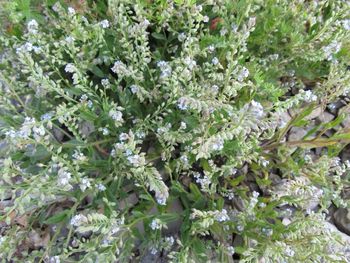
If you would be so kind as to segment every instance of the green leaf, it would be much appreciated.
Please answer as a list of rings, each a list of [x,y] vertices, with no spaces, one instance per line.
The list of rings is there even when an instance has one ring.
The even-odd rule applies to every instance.
[[[44,221],[45,224],[55,224],[59,223],[63,221],[67,218],[69,214],[69,210],[65,210],[65,211],[58,213],[49,218]]]
[[[166,37],[162,34],[155,32],[154,32],[150,35],[153,35],[151,36],[158,40],[166,40]]]

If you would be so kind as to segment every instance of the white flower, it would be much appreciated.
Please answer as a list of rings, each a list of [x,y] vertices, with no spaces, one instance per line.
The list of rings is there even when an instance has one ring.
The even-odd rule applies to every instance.
[[[125,76],[129,76],[130,74],[130,73],[127,67],[124,63],[119,60],[117,61],[116,61],[111,69],[113,72],[121,76],[121,77]]]
[[[141,27],[147,28],[150,24],[149,20],[147,19],[145,19],[140,23]]]
[[[342,21],[342,22],[344,29],[349,30],[350,30],[350,19],[346,19]]]
[[[45,135],[45,129],[43,125],[36,127],[35,125],[32,129],[34,134],[34,138],[38,141]]]
[[[60,263],[60,259],[59,256],[54,256],[49,258],[49,263]]]
[[[67,172],[64,168],[60,168],[58,172],[58,184],[61,186],[65,186],[69,185],[69,182],[71,178],[71,173]]]
[[[204,16],[203,18],[203,22],[206,23],[209,21],[209,17],[208,16]]]
[[[76,150],[75,150],[72,156],[73,158],[74,159],[78,161],[81,161],[82,162],[87,160],[87,157],[82,153]]]
[[[196,61],[194,60],[190,57],[186,57],[184,60],[185,65],[187,65],[188,69],[191,70],[196,66]]]
[[[160,68],[161,72],[161,73],[160,77],[162,78],[166,78],[170,76],[172,72],[172,70],[168,63],[164,61],[159,61],[158,63],[157,61],[157,66]]]
[[[340,51],[341,47],[341,42],[334,41],[329,44],[329,45],[322,48],[327,59],[328,60],[330,61],[331,60],[334,58],[334,54],[338,53]]]
[[[218,222],[222,222],[227,221],[230,219],[227,213],[227,210],[226,209],[222,209],[222,211],[218,211],[215,216],[215,218]]]
[[[290,246],[287,246],[286,250],[285,248],[285,255],[287,255],[289,257],[293,257],[295,254],[294,250],[292,250]]]
[[[181,121],[180,125],[180,129],[186,129],[187,128],[187,124],[185,122]]]
[[[101,183],[97,185],[97,189],[100,191],[105,191],[106,189],[106,187],[102,184]]]
[[[74,43],[75,39],[73,38],[75,37],[69,36],[65,38],[66,43],[70,44]]]
[[[158,250],[154,247],[152,247],[150,251],[150,252],[152,255],[156,255],[158,252]]]
[[[138,92],[139,91],[139,87],[136,85],[131,85],[130,88],[131,92],[134,94]]]
[[[215,65],[217,65],[219,62],[218,58],[216,57],[215,56],[212,60],[212,64]]]
[[[243,67],[241,71],[239,72],[237,76],[237,80],[241,82],[246,78],[249,76],[249,70],[247,68]]]
[[[104,28],[104,29],[109,27],[110,25],[108,20],[102,20],[100,23],[101,27]]]
[[[70,224],[73,226],[79,226],[83,224],[88,222],[88,221],[87,217],[81,214],[77,214],[79,215],[76,215],[71,219]]]
[[[38,27],[38,25],[37,21],[33,19],[34,20],[29,21],[27,25],[27,29],[29,33],[37,33]]]
[[[216,138],[212,143],[211,145],[211,149],[214,151],[219,151],[223,149],[224,145],[224,140],[220,138]]]
[[[41,115],[40,119],[43,121],[45,121],[49,120],[53,117],[53,113],[51,112],[47,112],[49,113],[46,113],[42,115]]]
[[[110,83],[108,79],[102,79],[101,82],[101,84],[105,87],[109,85],[110,85]]]
[[[259,118],[264,116],[264,109],[262,105],[260,103],[253,100],[251,102],[250,110],[253,115]]]
[[[306,90],[308,91],[301,90],[300,93],[301,93],[303,97],[306,102],[313,102],[317,101],[317,96],[313,94],[311,90]]]
[[[75,64],[69,63],[65,66],[65,72],[70,73],[74,73],[76,69],[74,65]]]
[[[102,130],[102,134],[106,136],[107,135],[109,135],[109,131],[108,128],[104,127]]]
[[[235,250],[233,246],[228,246],[227,249],[228,254],[233,255],[235,252]]]
[[[220,31],[220,35],[223,36],[225,36],[228,32],[229,31],[225,28],[222,28]]]
[[[145,158],[140,156],[140,155],[135,154],[137,155],[128,156],[128,158],[127,158],[130,164],[131,164],[135,167],[137,167],[142,166],[145,162]]]
[[[93,106],[93,102],[90,100],[88,100],[87,104],[88,108],[92,108]]]
[[[188,165],[188,161],[189,163],[188,158],[186,155],[182,155],[180,158],[181,162],[185,165]]]
[[[70,7],[68,7],[68,14],[71,15],[75,15],[76,12],[74,8]]]
[[[215,47],[213,45],[209,45],[211,46],[207,46],[209,47],[207,48],[209,53],[213,53],[215,51]]]
[[[109,116],[114,120],[119,122],[123,121],[122,114],[122,112],[121,112],[113,109],[109,111]]]
[[[84,178],[81,180],[81,184],[79,186],[82,192],[83,190],[83,193],[86,189],[91,187],[91,184],[89,180],[90,179]]]
[[[159,219],[155,218],[155,220],[154,218],[150,224],[150,226],[152,230],[161,229],[162,227],[162,223]]]
[[[88,98],[89,97],[85,94],[83,94],[80,98],[80,102],[83,102],[87,100]]]
[[[187,110],[188,108],[188,100],[184,97],[180,97],[182,98],[178,99],[178,101],[177,105],[180,110]]]
[[[183,42],[186,38],[186,34],[183,32],[181,32],[178,36],[178,40],[181,42]]]
[[[119,136],[119,140],[122,141],[124,141],[128,139],[129,137],[130,136],[126,133],[121,133]]]
[[[217,85],[213,85],[210,89],[212,93],[217,94],[219,90],[219,87]]]

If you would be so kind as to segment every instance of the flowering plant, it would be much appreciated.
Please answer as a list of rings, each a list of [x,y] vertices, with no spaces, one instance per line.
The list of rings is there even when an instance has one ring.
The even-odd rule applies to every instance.
[[[342,156],[350,139],[348,123],[350,77],[348,69],[350,55],[349,26],[349,3],[345,1],[257,1],[253,0],[237,1],[221,0],[199,1],[135,1],[119,0],[97,1],[45,1],[15,0],[2,3],[5,12],[0,37],[0,219],[0,258],[6,261],[25,262],[156,262],[161,257],[168,262],[253,262],[349,262],[350,255],[343,237],[329,224],[330,210],[350,206],[345,192],[349,184],[350,163]]]

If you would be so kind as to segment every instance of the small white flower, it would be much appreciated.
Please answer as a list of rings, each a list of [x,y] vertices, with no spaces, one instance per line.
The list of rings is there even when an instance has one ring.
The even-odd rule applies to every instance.
[[[228,246],[227,249],[227,251],[229,255],[233,255],[235,252],[235,250],[233,246]]]
[[[71,7],[68,7],[68,14],[71,15],[75,15],[76,13],[75,9]]]
[[[219,61],[217,57],[214,57],[212,60],[212,64],[215,65],[219,64]]]
[[[119,140],[122,141],[124,141],[128,139],[129,137],[130,136],[126,133],[121,133],[119,136]]]
[[[127,158],[130,164],[131,164],[135,167],[137,167],[142,166],[145,162],[145,161],[144,157],[140,157],[142,156],[135,154],[137,155],[128,156]]]
[[[71,173],[67,172],[64,168],[60,168],[58,172],[58,184],[61,186],[68,186],[71,178]]]
[[[60,263],[60,259],[59,256],[54,256],[49,258],[49,263]]]
[[[105,191],[106,189],[106,187],[102,184],[101,183],[97,185],[97,189],[100,191]]]
[[[219,151],[223,149],[224,145],[224,140],[220,138],[216,138],[213,143],[212,142],[211,149],[214,151]]]
[[[71,219],[70,224],[73,226],[79,226],[83,224],[88,222],[88,221],[87,217],[81,214],[77,214],[79,215],[76,215]]]
[[[223,36],[225,36],[228,32],[229,31],[225,28],[222,28],[220,31],[220,35]]]
[[[169,77],[171,75],[172,71],[172,70],[168,63],[164,61],[159,61],[158,63],[157,61],[157,66],[160,68],[161,72],[161,73],[160,77],[164,79],[165,78]]]
[[[222,211],[218,211],[218,212],[215,217],[215,218],[218,222],[222,222],[227,221],[230,219],[227,213],[227,210],[226,209],[222,209]]]
[[[135,94],[139,91],[139,87],[136,85],[132,85],[131,84],[130,89],[133,94]]]
[[[110,25],[108,20],[102,20],[100,23],[101,27],[104,28],[104,29],[109,27]]]
[[[209,45],[211,46],[207,46],[209,47],[207,48],[209,53],[213,53],[215,51],[215,47],[213,45]]]
[[[90,179],[84,178],[81,180],[81,184],[79,186],[82,192],[83,190],[83,193],[86,189],[91,187],[91,184],[89,180]]]
[[[109,135],[109,131],[108,128],[104,127],[102,130],[102,134],[106,136],[107,135]]]
[[[29,33],[33,33],[31,34],[37,33],[38,28],[38,24],[36,20],[32,19],[34,20],[29,21],[27,25],[27,29]]]
[[[74,73],[76,69],[74,65],[75,64],[69,63],[65,66],[65,72],[70,73]]]
[[[181,162],[185,165],[188,165],[188,161],[189,163],[188,158],[186,155],[182,155],[180,158]]]
[[[209,22],[209,17],[208,16],[204,16],[203,19],[204,24],[205,23]]]
[[[251,104],[250,110],[253,115],[259,118],[264,116],[264,109],[262,105],[260,103],[253,100],[252,99]]]
[[[80,98],[80,102],[83,102],[87,100],[88,98],[89,97],[85,94],[83,94]]]
[[[241,71],[239,72],[237,76],[237,80],[241,82],[246,78],[249,76],[249,70],[247,68],[243,67]]]
[[[302,90],[301,92],[303,95],[305,101],[308,102],[314,102],[318,100],[316,99],[318,99],[316,95],[313,94],[311,90],[307,90],[307,91]]]
[[[75,39],[73,38],[75,37],[69,36],[65,38],[66,43],[70,44],[74,43]]]
[[[158,252],[158,250],[154,247],[152,247],[150,251],[150,252],[152,255],[156,255]]]
[[[350,19],[346,19],[342,21],[342,22],[344,29],[349,30],[350,30]]]
[[[186,129],[187,128],[187,124],[185,122],[181,121],[180,125],[180,129]]]
[[[105,87],[109,85],[110,85],[110,83],[108,79],[102,79],[101,82],[101,84]]]
[[[93,102],[90,100],[88,100],[87,103],[88,108],[92,108],[93,106]]]
[[[116,61],[111,69],[113,72],[121,76],[121,77],[125,76],[129,76],[130,74],[130,73],[127,67],[122,61],[118,60],[119,61]]]
[[[178,102],[177,105],[180,110],[187,110],[188,108],[188,103],[186,98],[182,97],[179,99],[178,98]]]
[[[113,109],[109,111],[109,116],[114,120],[119,122],[123,121],[122,114],[122,112],[121,112]]]
[[[181,32],[178,36],[178,40],[181,42],[183,42],[186,38],[186,34],[183,32]]]
[[[162,227],[162,223],[159,219],[155,218],[155,220],[154,218],[150,224],[150,226],[152,230],[161,229]]]
[[[148,19],[144,19],[140,24],[142,27],[147,28],[150,24],[149,20]]]
[[[184,60],[185,65],[187,65],[188,69],[191,70],[197,65],[195,60],[194,60],[190,57],[186,57]]]

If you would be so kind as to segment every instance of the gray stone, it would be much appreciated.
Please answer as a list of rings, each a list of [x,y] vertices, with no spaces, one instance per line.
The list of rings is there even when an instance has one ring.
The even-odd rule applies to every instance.
[[[340,208],[336,211],[335,212],[333,216],[335,224],[340,231],[349,235],[350,235],[350,213],[349,209],[341,208]]]
[[[289,141],[298,141],[302,139],[307,133],[307,130],[305,128],[299,127],[292,127],[289,133],[288,140]]]
[[[324,112],[322,112],[318,117],[319,120],[323,123],[327,123],[333,120],[334,119],[334,115],[326,111]]]
[[[84,121],[79,124],[79,129],[82,135],[86,137],[88,136],[95,131],[95,127],[92,123],[87,121]]]

